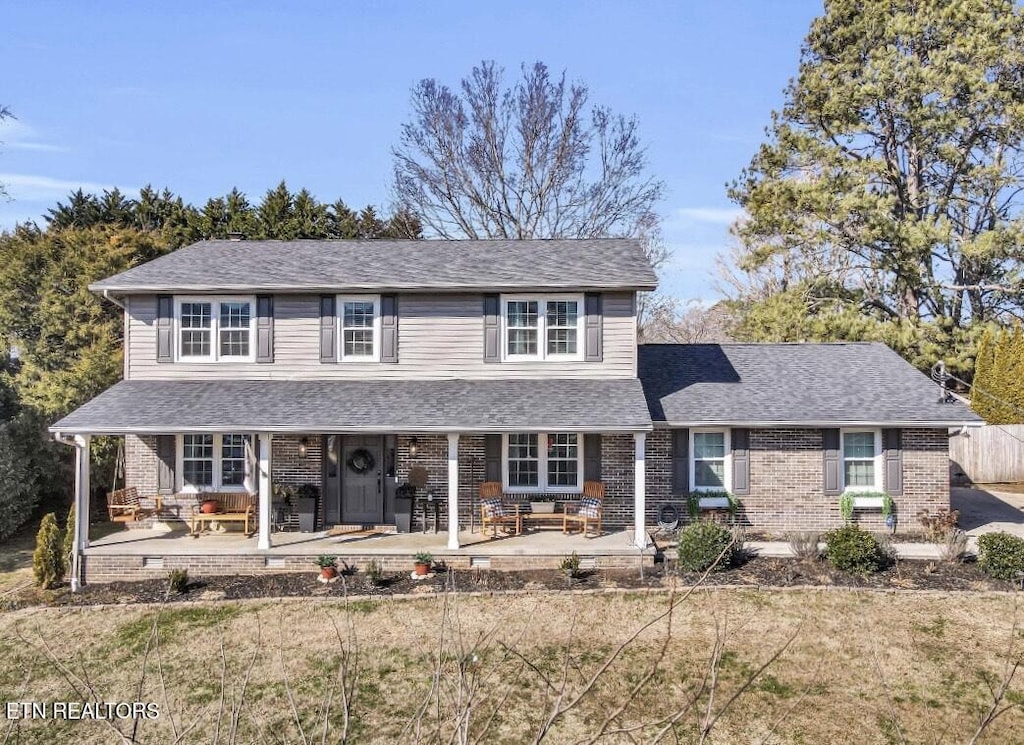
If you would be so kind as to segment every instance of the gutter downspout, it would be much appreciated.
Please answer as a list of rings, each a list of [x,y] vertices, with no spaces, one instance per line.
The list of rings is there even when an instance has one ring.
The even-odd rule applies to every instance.
[[[100,292],[104,298],[109,301],[121,308],[122,310],[126,310],[125,304],[120,301],[110,294],[110,292],[108,289],[104,289]]]

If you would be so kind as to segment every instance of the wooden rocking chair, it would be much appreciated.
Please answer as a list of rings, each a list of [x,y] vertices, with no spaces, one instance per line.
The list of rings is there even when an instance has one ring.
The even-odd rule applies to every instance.
[[[605,491],[603,483],[595,481],[585,481],[583,488],[583,492],[578,511],[574,513],[566,513],[563,519],[563,532],[568,533],[572,527],[579,526],[583,535],[587,536],[591,526],[595,526],[597,535],[601,535],[602,529],[603,500]]]
[[[486,534],[487,526],[491,527],[492,537],[497,537],[497,530],[500,525],[504,531],[505,526],[511,526],[515,535],[521,534],[522,528],[522,516],[519,509],[519,505],[509,506],[505,505],[502,500],[503,496],[502,484],[498,482],[482,482],[480,486],[481,532]]]

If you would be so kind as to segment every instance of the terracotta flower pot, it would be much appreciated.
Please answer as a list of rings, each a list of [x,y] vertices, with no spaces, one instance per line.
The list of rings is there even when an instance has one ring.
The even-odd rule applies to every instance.
[[[323,579],[328,580],[335,578],[337,574],[337,568],[329,566],[327,567],[322,567],[320,574]]]
[[[217,512],[219,508],[219,504],[217,500],[212,499],[208,499],[203,501],[201,505],[201,511],[206,514],[213,514]]]
[[[426,563],[420,563],[418,562],[414,564],[415,570],[415,574],[419,576],[425,576],[429,574],[430,570],[430,564]]]

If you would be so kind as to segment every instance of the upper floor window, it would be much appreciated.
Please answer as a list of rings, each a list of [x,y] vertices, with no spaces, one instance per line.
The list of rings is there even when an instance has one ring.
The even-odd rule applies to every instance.
[[[178,359],[184,361],[252,361],[254,345],[253,302],[251,298],[204,298],[176,298],[176,312],[178,328]]]
[[[843,487],[847,490],[879,490],[883,488],[881,481],[881,431],[876,429],[868,430],[842,430]]]
[[[582,296],[545,296],[541,297],[507,296],[502,297],[504,336],[503,350],[505,360],[582,359],[581,331],[582,313]]]
[[[343,296],[338,298],[338,313],[340,320],[340,360],[345,361],[375,361],[380,359],[380,296]]]

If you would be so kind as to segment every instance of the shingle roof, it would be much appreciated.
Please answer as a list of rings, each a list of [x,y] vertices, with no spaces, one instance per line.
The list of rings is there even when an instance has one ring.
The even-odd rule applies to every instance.
[[[940,389],[885,345],[877,343],[838,343],[830,344],[747,344],[643,345],[639,347],[639,372],[653,421],[677,424],[852,425],[856,424],[954,426],[967,423],[981,423],[981,419],[962,403],[939,403]]]
[[[292,381],[282,380],[208,381],[121,381],[49,428],[54,432],[108,434],[213,431],[293,431],[320,432],[353,431],[400,433],[439,431],[449,432],[556,431],[622,432],[651,430],[651,423],[639,380],[525,380],[473,381]]]
[[[582,289],[654,289],[657,277],[636,239],[594,239],[580,240],[390,241],[309,240],[287,241],[202,241],[90,285],[90,289],[124,294],[159,291],[200,292],[310,290],[318,291],[415,289],[441,291],[474,290],[511,290],[531,288]]]

